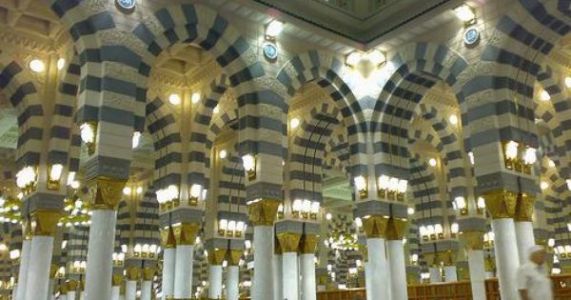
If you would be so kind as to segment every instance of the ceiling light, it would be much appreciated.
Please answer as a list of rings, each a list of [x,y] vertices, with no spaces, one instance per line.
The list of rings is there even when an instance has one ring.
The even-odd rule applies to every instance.
[[[429,158],[429,164],[431,167],[435,167],[437,163],[436,159],[435,158],[431,158],[430,160]]]
[[[365,54],[364,58],[368,60],[375,65],[379,65],[386,61],[385,55],[379,50],[375,49]]]
[[[332,218],[332,214],[331,213],[327,213],[326,216],[326,220],[331,220]]]
[[[213,113],[216,114],[219,112],[219,105],[216,105],[213,110]]]
[[[571,77],[566,77],[564,81],[565,81],[565,84],[567,88],[571,88]]]
[[[132,147],[133,149],[138,147],[140,143],[141,135],[141,133],[137,131],[136,130],[133,134],[132,143]]]
[[[541,190],[546,190],[549,186],[548,182],[544,181],[541,181],[540,186]]]
[[[65,59],[63,58],[59,58],[57,61],[57,68],[58,70],[62,70],[64,68],[65,64]]]
[[[130,195],[132,191],[130,187],[124,187],[123,190],[123,194],[126,195]]]
[[[458,117],[454,114],[449,117],[449,122],[453,125],[457,125],[458,123]]]
[[[226,150],[222,150],[219,152],[219,156],[221,159],[225,159],[227,156],[227,152]]]
[[[357,65],[362,58],[363,56],[363,54],[357,51],[354,51],[347,55],[346,60],[346,64],[353,67],[353,66]]]
[[[407,210],[408,215],[414,215],[415,211],[416,210],[412,207],[409,207]]]
[[[191,99],[192,103],[195,104],[199,102],[201,98],[201,96],[200,92],[196,92],[192,94]]]
[[[45,70],[45,65],[43,61],[39,59],[32,59],[34,60],[30,61],[29,66],[31,70],[37,73],[42,72]]]
[[[274,38],[280,34],[282,32],[284,23],[278,20],[272,20],[266,27],[266,32],[265,32],[267,37]]]
[[[298,127],[300,123],[300,120],[296,118],[294,118],[290,120],[290,125],[292,129],[294,129]]]
[[[545,90],[541,90],[540,95],[540,100],[543,101],[549,101],[551,98],[549,93]]]
[[[553,160],[549,159],[548,160],[548,166],[552,168],[555,167],[555,162]]]
[[[464,22],[470,22],[474,20],[475,18],[475,14],[472,8],[465,4],[458,7],[454,10],[456,14],[457,18]]]
[[[169,99],[169,102],[173,105],[180,105],[181,101],[181,99],[180,95],[176,94],[171,94],[168,99]]]

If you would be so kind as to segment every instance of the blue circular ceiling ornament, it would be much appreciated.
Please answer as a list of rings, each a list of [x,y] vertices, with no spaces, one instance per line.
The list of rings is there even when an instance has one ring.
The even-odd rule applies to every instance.
[[[134,8],[136,4],[136,0],[116,0],[116,4],[121,8],[126,10],[130,10],[134,9]]]
[[[277,59],[278,54],[278,50],[275,44],[271,43],[265,43],[263,46],[263,52],[265,57],[270,60],[274,60]]]
[[[464,43],[467,45],[472,45],[476,44],[479,40],[480,38],[480,34],[477,28],[473,27],[471,27],[467,29],[464,34]]]

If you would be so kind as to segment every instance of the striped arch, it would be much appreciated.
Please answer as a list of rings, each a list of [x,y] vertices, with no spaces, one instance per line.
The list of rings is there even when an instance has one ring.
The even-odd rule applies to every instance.
[[[195,128],[191,134],[188,157],[189,161],[189,170],[188,178],[189,184],[196,183],[206,185],[207,170],[210,166],[210,162],[208,158],[210,153],[207,149],[212,148],[213,138],[209,133],[213,133],[209,130],[213,117],[213,111],[227,91],[230,86],[229,77],[222,73],[209,84],[209,90],[201,100],[197,107],[197,112],[194,119],[193,124]],[[217,125],[216,128],[223,128]]]
[[[342,79],[343,63],[336,58],[313,50],[306,53],[296,56],[288,61],[282,68],[277,76],[277,80],[282,84],[290,99],[305,84],[311,81],[315,80],[319,86],[329,93],[337,108],[342,114],[343,121],[349,132],[348,139],[351,151],[351,159],[352,167],[358,161],[365,162],[365,158],[359,159],[356,158],[365,155],[364,139],[362,130],[364,122],[364,118],[361,106],[346,82]]]
[[[428,225],[438,223],[443,224],[443,210],[448,208],[443,206],[443,202],[441,198],[440,189],[435,175],[427,164],[419,155],[416,155],[410,159],[411,170],[410,171],[410,176],[411,180],[409,182],[415,202],[415,218],[417,226]]]
[[[324,168],[336,168],[343,171],[348,172],[349,170],[349,146],[345,132],[344,130],[342,133],[337,134],[333,133],[330,137],[328,142],[325,147],[326,159],[324,162]]]
[[[292,201],[296,199],[309,199],[312,201],[322,202],[322,177],[326,146],[336,126],[342,124],[340,112],[337,107],[326,103],[322,104],[312,108],[308,115],[294,132],[293,139],[289,153],[288,166],[289,171],[288,174],[289,199]]]
[[[447,172],[448,192],[450,192],[450,200],[458,196],[462,196],[469,200],[468,196],[473,196],[473,185],[471,185],[469,179],[472,172],[468,159],[468,156],[463,146],[463,141],[456,133],[452,127],[448,118],[440,113],[441,109],[437,106],[433,104],[421,103],[418,107],[420,115],[431,123],[433,129],[438,135],[440,141],[437,150],[441,152],[442,159],[447,168]]]
[[[544,205],[543,209],[547,215],[547,224],[553,228],[554,236],[558,245],[562,244],[564,245],[570,242],[568,235],[567,223],[568,223],[569,210],[564,208],[569,205],[565,199],[568,199],[571,194],[568,189],[565,181],[559,175],[557,167],[551,167],[543,159],[542,161],[541,170],[542,180],[549,182],[549,187],[543,191],[545,205]]]
[[[28,71],[13,60],[5,52],[0,57],[0,90],[6,97],[17,111],[18,119],[18,134],[16,161],[19,168],[28,165],[39,165],[40,161],[40,151],[42,142],[44,109],[38,95],[38,91],[34,83],[30,80],[31,76]]]
[[[373,145],[375,154],[375,164],[376,172],[380,175],[381,169],[383,174],[402,178],[406,177],[409,161],[409,154],[407,149],[408,135],[408,125],[413,115],[415,108],[427,90],[431,88],[438,80],[442,80],[451,87],[459,103],[463,102],[462,88],[464,84],[466,76],[464,72],[468,67],[467,61],[454,51],[442,45],[426,43],[418,43],[409,45],[397,51],[395,56],[388,62],[388,66],[394,71],[385,85],[376,103],[373,111],[371,128],[373,135]]]
[[[560,74],[555,73],[549,66],[543,66],[537,76],[537,80],[544,90],[549,93],[551,99],[547,102],[541,102],[537,103],[535,111],[537,117],[543,120],[549,128],[554,139],[554,147],[558,158],[554,159],[560,167],[560,172],[563,177],[568,177],[571,165],[571,147],[569,150],[567,145],[571,142],[571,130],[567,129],[564,125],[571,121],[571,116],[569,116],[570,109],[568,103],[570,100],[570,96],[565,88],[562,88],[563,83]]]
[[[157,189],[164,188],[172,184],[179,184],[181,180],[182,150],[180,125],[177,121],[175,116],[169,108],[164,100],[158,97],[153,100],[148,102],[146,106],[146,125],[148,131],[152,136],[155,153],[155,165],[154,184]]]
[[[56,100],[51,122],[50,135],[50,143],[48,155],[48,164],[54,164],[59,163],[64,165],[68,165],[70,173],[79,171],[79,159],[81,148],[81,140],[79,132],[79,126],[75,123],[77,96],[79,87],[81,68],[79,64],[79,57],[75,54],[67,67],[66,72],[59,84],[58,91],[58,96]]]
[[[240,211],[240,206],[245,207],[246,203],[245,192],[245,182],[244,171],[242,161],[235,149],[228,149],[228,154],[226,159],[224,159],[221,165],[221,171],[219,178],[217,189],[218,189],[218,203],[223,203],[228,204],[227,210],[219,206],[219,211],[223,210]]]

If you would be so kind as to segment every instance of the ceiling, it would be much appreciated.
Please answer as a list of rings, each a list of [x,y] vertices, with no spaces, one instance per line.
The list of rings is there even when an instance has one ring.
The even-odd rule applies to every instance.
[[[56,44],[62,36],[65,36],[65,31],[57,18],[45,1],[39,0],[0,0],[0,31],[5,30],[13,30],[33,37],[43,41]]]

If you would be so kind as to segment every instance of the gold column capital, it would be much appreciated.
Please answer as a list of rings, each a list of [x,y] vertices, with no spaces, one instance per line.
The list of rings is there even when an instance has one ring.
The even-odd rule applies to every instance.
[[[299,252],[302,254],[314,254],[316,250],[319,239],[319,236],[315,234],[303,234],[301,237],[299,244]]]
[[[516,210],[514,219],[518,222],[532,222],[532,218],[534,210],[535,198],[527,194],[523,193],[517,197]]]
[[[123,282],[123,276],[120,274],[113,274],[112,279],[112,286],[121,286]]]
[[[492,272],[496,267],[495,263],[495,259],[491,257],[486,257],[484,260],[485,270],[488,272]]]
[[[56,277],[58,270],[58,265],[55,264],[51,264],[50,266],[50,270],[49,277],[50,279],[54,279]]]
[[[385,238],[387,231],[387,227],[389,218],[384,216],[372,216],[368,217],[365,217],[362,219],[363,223],[363,228],[365,232],[367,238]]]
[[[277,237],[283,253],[293,252],[297,253],[298,248],[301,237],[301,234],[298,233],[288,232],[277,233]]]
[[[91,180],[91,181],[95,186],[96,191],[95,195],[92,199],[92,210],[116,210],[119,202],[120,202],[122,195],[123,188],[125,188],[126,180],[122,179],[118,179],[101,176]]]
[[[227,257],[228,265],[233,266],[238,266],[243,252],[242,250],[232,249],[227,251]]]
[[[126,276],[127,280],[132,281],[136,281],[140,279],[142,274],[142,270],[140,268],[136,267],[130,267],[126,269]]]
[[[276,217],[278,208],[281,201],[273,199],[261,199],[248,204],[248,213],[249,219],[253,226],[271,226],[274,224]]]
[[[210,265],[221,265],[226,257],[227,249],[219,248],[213,248],[215,249],[210,249],[208,252],[208,261]]]
[[[152,281],[154,277],[156,272],[156,268],[150,267],[144,267],[142,271],[142,277],[144,281]]]
[[[168,226],[168,228],[164,228],[160,230],[161,239],[162,245],[164,249],[169,249],[176,248],[176,239],[174,231],[172,226]]]
[[[176,241],[176,245],[194,245],[198,232],[200,229],[200,223],[183,223],[178,225],[173,228]]]
[[[387,240],[403,240],[407,232],[408,225],[408,221],[407,219],[403,219],[391,217],[388,221],[387,225],[387,229],[386,236]]]
[[[68,291],[68,287],[66,283],[65,282],[59,285],[59,291],[61,295],[63,295],[67,294],[69,290]]]
[[[493,219],[511,218],[515,217],[517,197],[517,194],[513,192],[501,189],[501,190],[490,191],[483,194],[483,198],[485,199],[485,204]]]
[[[483,235],[484,237],[484,232],[478,231],[465,231],[460,234],[460,238],[464,243],[465,248],[468,250],[482,250],[484,246],[484,242]]]
[[[66,284],[65,282],[68,291],[75,291],[77,290],[79,286],[79,282],[75,280],[71,279],[67,281],[66,280]]]
[[[34,211],[31,215],[31,232],[33,236],[49,236],[54,237],[57,231],[57,225],[59,221],[63,215],[63,213],[57,210],[51,210],[41,209]]]

